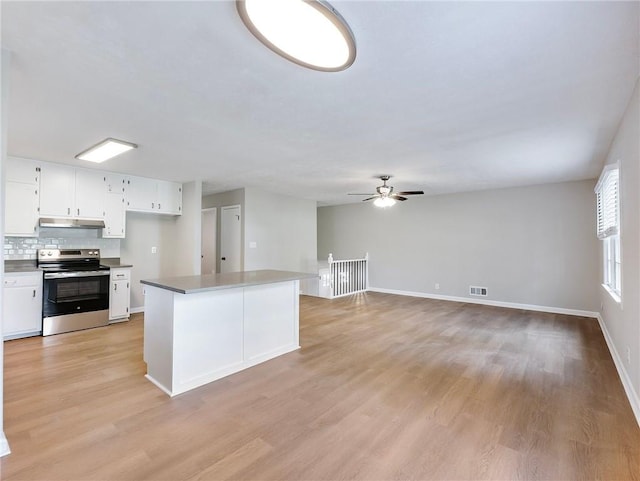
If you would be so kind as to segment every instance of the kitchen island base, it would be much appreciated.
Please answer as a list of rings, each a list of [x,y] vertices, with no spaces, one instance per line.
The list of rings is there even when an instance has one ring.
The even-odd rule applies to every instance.
[[[177,395],[299,348],[299,279],[281,282],[187,293],[182,293],[145,283],[144,350],[144,360],[147,364],[147,378],[170,396]]]

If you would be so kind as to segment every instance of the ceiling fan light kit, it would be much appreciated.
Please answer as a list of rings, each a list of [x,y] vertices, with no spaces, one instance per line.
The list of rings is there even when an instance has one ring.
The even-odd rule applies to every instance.
[[[387,181],[392,177],[389,175],[383,175],[378,177],[383,181],[383,185],[376,187],[376,194],[356,194],[352,193],[347,195],[365,195],[370,197],[362,200],[365,201],[374,200],[374,206],[384,208],[392,206],[398,201],[407,201],[407,196],[416,195],[423,195],[424,191],[404,191],[396,193],[393,193],[394,189],[392,186],[387,185]]]
[[[386,197],[378,197],[378,198],[374,200],[373,204],[377,207],[379,207],[384,208],[393,206],[396,202],[393,198],[385,196]]]
[[[266,46],[281,56],[299,65],[315,70],[333,72],[344,70],[353,64],[356,54],[355,40],[351,30],[346,22],[338,12],[324,0],[278,0],[274,1],[258,0],[236,0],[236,7],[242,20],[251,33]]]

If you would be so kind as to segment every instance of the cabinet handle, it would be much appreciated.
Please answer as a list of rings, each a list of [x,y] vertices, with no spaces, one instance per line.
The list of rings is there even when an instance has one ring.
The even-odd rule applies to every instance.
[[[162,204],[158,203],[158,209],[161,209],[161,205]]]
[[[33,298],[37,297],[36,296],[36,291],[37,290],[33,289]]]
[[[152,202],[152,209],[155,208],[155,203]]]
[[[68,212],[68,216],[70,213],[70,208],[68,208],[67,210]]]
[[[78,217],[80,214],[80,210],[78,207],[77,212]]]
[[[117,291],[117,284],[114,284],[114,291]]]

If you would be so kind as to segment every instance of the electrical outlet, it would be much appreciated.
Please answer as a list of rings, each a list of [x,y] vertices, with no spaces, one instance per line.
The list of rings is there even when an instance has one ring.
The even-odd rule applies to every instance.
[[[157,252],[157,248],[156,246],[152,246],[151,248],[151,252],[152,254],[156,254]]]
[[[435,283],[435,289],[438,290],[440,289],[440,285],[439,283]]]
[[[626,348],[626,360],[628,365],[632,364],[631,363],[631,353],[630,348],[628,345]]]

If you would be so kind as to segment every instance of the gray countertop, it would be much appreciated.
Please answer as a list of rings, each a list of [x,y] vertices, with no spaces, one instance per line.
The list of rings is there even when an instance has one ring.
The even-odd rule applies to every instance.
[[[140,282],[147,285],[165,289],[179,293],[185,294],[241,287],[245,287],[318,277],[318,274],[273,270],[259,270],[255,271],[251,271],[217,274],[198,275],[192,276],[170,277],[157,279],[141,280]]]
[[[7,273],[37,272],[41,272],[37,265],[36,260],[6,260],[4,263],[4,272]]]
[[[121,263],[120,258],[101,258],[100,260],[100,264],[111,268],[129,268],[133,267],[133,264]]]
[[[38,268],[36,260],[6,260],[4,263],[4,273],[40,272],[42,271]],[[130,264],[122,263],[119,258],[100,258],[100,264],[112,268],[129,268],[134,267]]]

